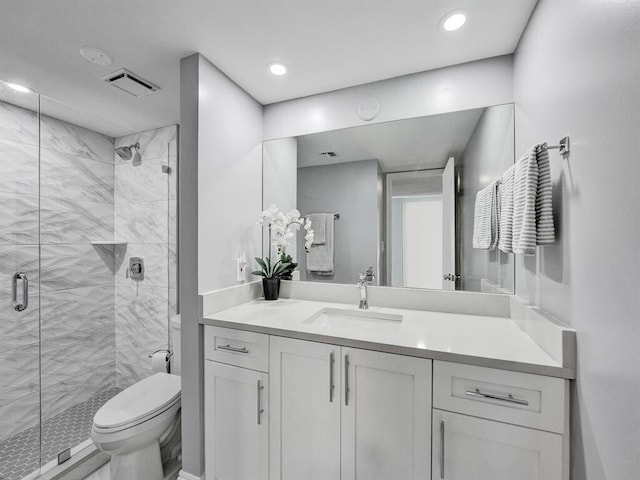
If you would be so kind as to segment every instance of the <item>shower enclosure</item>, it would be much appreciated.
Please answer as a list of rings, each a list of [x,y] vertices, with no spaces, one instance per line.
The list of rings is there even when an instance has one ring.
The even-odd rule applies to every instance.
[[[94,412],[118,391],[153,373],[148,355],[159,349],[170,349],[169,320],[176,312],[176,209],[177,129],[175,125],[137,133],[36,94],[19,92],[0,81],[0,480],[32,479],[90,445],[89,433]],[[131,258],[143,259],[144,275],[132,275]],[[130,157],[115,154],[125,146],[133,150]]]

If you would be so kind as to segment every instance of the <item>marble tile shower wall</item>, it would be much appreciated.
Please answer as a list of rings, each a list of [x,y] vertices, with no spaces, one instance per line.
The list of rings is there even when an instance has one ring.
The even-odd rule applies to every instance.
[[[151,364],[148,355],[157,349],[168,347],[168,320],[176,312],[176,194],[177,126],[169,126],[116,139],[115,147],[132,145],[139,141],[142,160],[139,164],[115,156],[114,208],[115,238],[127,240],[126,248],[117,246],[115,282],[116,374],[117,387],[124,388],[151,374]],[[126,272],[131,256],[143,257],[145,270],[144,281],[135,281],[127,277]],[[163,172],[163,166],[170,166],[170,173]]]
[[[30,278],[30,307],[20,314],[13,310],[8,285],[0,289],[0,440],[40,421],[39,355],[42,355],[41,390],[43,419],[49,418],[72,405],[85,400],[102,390],[115,387],[115,336],[114,325],[115,303],[114,273],[115,267],[113,247],[93,247],[90,240],[112,239],[114,230],[114,140],[101,134],[42,115],[40,126],[40,172],[38,168],[38,119],[34,112],[0,102],[0,206],[0,267],[2,278],[8,278],[18,271],[24,271]],[[38,342],[38,306],[41,314],[41,348]],[[40,279],[37,273],[40,254]]]

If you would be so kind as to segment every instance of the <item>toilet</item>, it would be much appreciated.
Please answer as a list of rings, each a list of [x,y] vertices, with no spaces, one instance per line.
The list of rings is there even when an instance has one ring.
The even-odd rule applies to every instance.
[[[175,478],[180,468],[181,445],[180,422],[181,394],[181,380],[179,376],[160,372],[142,380],[119,393],[103,405],[94,416],[91,438],[100,450],[111,455],[110,474],[111,480],[135,479],[140,480],[169,480]]]

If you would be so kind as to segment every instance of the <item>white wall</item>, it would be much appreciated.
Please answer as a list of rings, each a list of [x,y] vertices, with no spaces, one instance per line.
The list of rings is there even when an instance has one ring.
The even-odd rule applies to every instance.
[[[262,209],[262,106],[206,59],[201,56],[199,94],[198,178],[198,233],[199,237],[198,260],[199,266],[198,289],[200,293],[231,286],[236,284],[236,258],[242,256],[254,263],[253,258],[261,255],[261,231],[256,222]]]
[[[306,134],[361,125],[469,109],[513,102],[512,75],[512,56],[503,56],[372,83],[265,106],[264,111],[264,140]],[[361,100],[372,95],[380,101],[381,111],[377,118],[370,122],[362,121],[357,115],[357,107]]]
[[[571,134],[571,153],[568,160],[562,160],[556,150],[551,156],[556,221],[559,239],[555,245],[542,248],[536,257],[519,258],[516,292],[577,329],[578,362],[577,377],[572,393],[572,478],[578,480],[630,480],[640,478],[640,412],[640,261],[640,164],[637,159],[640,148],[640,9],[638,1],[540,0],[515,56],[514,71],[516,110],[516,152],[522,152],[531,144],[544,141],[555,143],[566,134]]]
[[[198,293],[236,285],[236,257],[243,253],[249,258],[260,254],[261,231],[256,223],[262,204],[262,107],[199,53],[181,60],[181,112],[179,182],[179,226],[180,232],[179,255],[179,292],[182,322],[181,342],[182,350],[182,415],[183,471],[199,477],[204,469],[203,440],[203,351],[202,328],[199,324],[199,304]]]

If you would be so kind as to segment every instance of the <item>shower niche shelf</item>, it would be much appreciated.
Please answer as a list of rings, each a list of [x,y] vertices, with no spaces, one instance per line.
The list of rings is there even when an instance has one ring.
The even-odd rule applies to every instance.
[[[124,240],[92,240],[91,243],[93,245],[126,245],[128,241]]]

